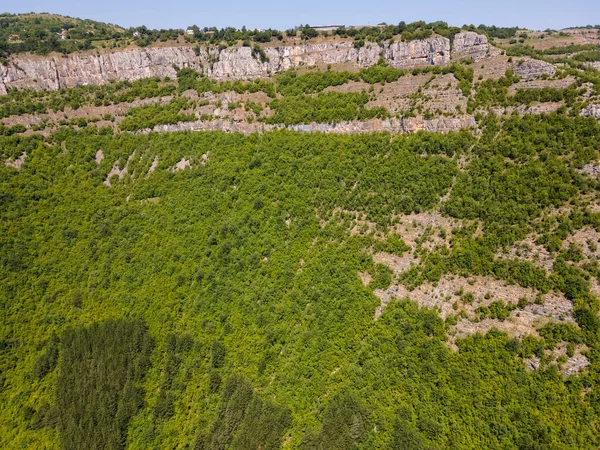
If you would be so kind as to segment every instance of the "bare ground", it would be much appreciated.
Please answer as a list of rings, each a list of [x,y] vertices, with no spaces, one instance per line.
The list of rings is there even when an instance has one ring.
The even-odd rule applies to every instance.
[[[443,320],[452,315],[460,318],[455,326],[451,326],[450,333],[454,339],[479,332],[484,333],[494,328],[507,332],[510,336],[522,338],[530,334],[538,336],[537,330],[553,320],[575,323],[572,311],[572,304],[561,294],[553,292],[542,294],[533,289],[508,284],[490,277],[477,276],[468,278],[450,275],[445,275],[438,283],[426,283],[411,291],[398,284],[384,290],[376,290],[375,293],[382,301],[375,314],[375,319],[381,316],[385,307],[395,299],[410,298],[420,306],[436,310]],[[527,298],[528,304],[522,309],[514,309],[506,320],[485,318],[481,321],[476,309],[481,306],[489,306],[492,302],[501,300],[508,305],[516,305],[521,298]],[[543,299],[542,304],[536,304],[532,301],[539,296]],[[468,294],[472,294],[472,300],[468,300]]]
[[[5,166],[12,167],[16,169],[20,169],[23,165],[24,164],[27,157],[27,153],[23,152],[18,159],[9,158],[4,161],[5,165]]]
[[[589,361],[585,354],[589,350],[587,346],[583,345],[577,345],[573,354],[573,356],[567,356],[567,343],[560,343],[554,350],[545,350],[545,356],[554,359],[549,364],[557,365],[561,373],[565,376],[575,375],[580,373],[589,365]],[[540,368],[541,364],[540,358],[535,356],[525,359],[526,367],[532,370],[536,370]]]

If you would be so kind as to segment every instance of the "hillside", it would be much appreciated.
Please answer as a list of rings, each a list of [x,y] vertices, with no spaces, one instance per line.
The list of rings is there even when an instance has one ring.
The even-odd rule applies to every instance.
[[[106,42],[121,38],[124,34],[125,30],[117,26],[87,19],[85,20],[47,13],[11,14],[5,13],[0,15],[0,56],[6,56],[6,54],[22,52],[34,52],[40,54],[46,54],[53,51],[66,52],[89,49],[92,45],[92,41],[102,41]]]
[[[597,449],[600,437],[600,73],[597,68],[598,32],[591,28],[549,32],[488,27],[458,29],[442,24],[421,23],[312,35],[252,31],[251,39],[198,28],[192,37],[59,55],[10,50],[0,68],[0,241],[2,270],[0,274],[0,448],[349,449]],[[44,28],[62,17],[36,15]],[[114,26],[105,32],[130,33]]]

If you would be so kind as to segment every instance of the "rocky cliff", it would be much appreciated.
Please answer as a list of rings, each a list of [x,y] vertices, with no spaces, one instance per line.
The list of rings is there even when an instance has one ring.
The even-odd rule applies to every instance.
[[[160,125],[153,128],[140,131],[140,133],[159,132],[159,133],[179,131],[215,131],[236,132],[244,134],[262,133],[279,129],[285,129],[302,132],[317,132],[337,134],[356,134],[378,132],[403,133],[410,133],[423,130],[433,132],[447,133],[475,127],[476,123],[473,116],[466,115],[461,117],[432,119],[411,118],[374,119],[363,121],[345,121],[334,124],[318,123],[285,126],[260,123],[237,122],[226,119],[219,119],[208,121],[183,122],[178,124]]]
[[[28,88],[54,90],[82,85],[95,84],[103,84],[111,80],[132,80],[157,76],[175,76],[174,65],[181,68],[190,67],[196,70],[201,70],[202,59],[196,55],[192,47],[167,47],[161,48],[134,49],[103,54],[76,54],[65,56],[40,57],[36,56],[16,56],[10,59],[6,67],[0,67],[2,82],[6,88]]]
[[[431,39],[380,44],[370,43],[357,49],[352,42],[332,42],[316,44],[311,43],[280,47],[264,47],[265,60],[248,46],[222,49],[195,49],[191,46],[139,48],[100,54],[79,54],[44,57],[29,55],[18,55],[11,58],[6,66],[0,65],[0,95],[13,88],[26,88],[54,90],[90,84],[102,84],[112,80],[133,80],[149,77],[172,77],[176,75],[175,67],[193,69],[216,79],[249,79],[268,76],[295,67],[328,64],[355,64],[360,67],[367,67],[375,64],[382,55],[392,67],[407,68],[429,65],[444,65],[449,63],[451,56],[450,42],[447,38],[437,37]],[[456,35],[455,46],[460,55],[468,55],[474,59],[481,59],[495,54],[485,37],[470,31]]]
[[[452,59],[470,59],[474,61],[478,61],[482,59],[499,55],[500,51],[496,48],[490,45],[486,36],[472,32],[463,32],[456,35],[453,42]]]

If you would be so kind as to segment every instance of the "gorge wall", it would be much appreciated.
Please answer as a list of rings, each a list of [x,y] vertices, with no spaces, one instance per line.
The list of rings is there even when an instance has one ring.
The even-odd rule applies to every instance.
[[[495,55],[496,51],[487,42],[485,36],[470,32],[456,34],[455,41],[457,47],[456,56],[451,54],[450,39],[439,37],[422,40],[379,44],[367,42],[363,47],[356,48],[352,41],[322,43],[310,43],[279,47],[263,47],[266,58],[262,58],[250,47],[195,49],[191,46],[139,48],[104,53],[61,55],[43,57],[32,55],[18,55],[11,57],[6,65],[0,65],[0,95],[5,94],[9,88],[53,90],[91,84],[103,84],[113,80],[133,80],[150,77],[176,77],[176,67],[193,69],[215,79],[250,79],[268,76],[291,68],[324,64],[355,64],[359,67],[367,67],[375,64],[382,56],[392,68],[410,68],[428,65],[445,65],[449,63],[452,55],[455,59],[467,57],[476,60]]]

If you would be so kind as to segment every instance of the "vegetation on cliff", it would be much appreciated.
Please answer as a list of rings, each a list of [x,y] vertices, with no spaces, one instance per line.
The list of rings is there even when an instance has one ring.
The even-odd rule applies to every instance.
[[[262,52],[260,45],[271,42],[278,42],[299,36],[305,40],[331,35],[354,39],[358,46],[363,46],[365,41],[380,42],[398,37],[403,41],[426,39],[435,34],[451,38],[460,31],[460,27],[453,27],[442,21],[428,23],[421,21],[410,23],[401,22],[397,25],[387,25],[341,28],[330,32],[318,31],[308,26],[301,26],[284,31],[271,29],[263,30],[250,30],[245,27],[238,29],[231,27],[222,28],[190,26],[187,33],[182,29],[150,29],[143,25],[127,29],[111,24],[107,24],[87,19],[81,19],[53,14],[41,13],[16,14],[2,13],[0,17],[0,58],[13,53],[30,52],[43,55],[53,52],[70,53],[78,51],[102,48],[116,48],[133,43],[140,47],[145,47],[157,42],[180,41],[191,43],[232,46],[241,43],[248,46],[254,41],[258,54]],[[513,37],[518,29],[465,25],[463,28],[487,34],[491,37]]]
[[[594,264],[580,265],[577,250],[563,250],[563,240],[584,227],[600,228],[598,213],[591,210],[599,183],[577,170],[598,158],[599,125],[593,120],[559,114],[508,119],[485,118],[480,138],[469,133],[347,136],[277,132],[247,136],[221,133],[111,134],[63,129],[48,137],[0,136],[3,158],[28,154],[23,168],[1,167],[2,286],[0,444],[5,447],[208,448],[311,448],[597,448],[600,411],[598,387],[599,304],[589,287],[600,274]],[[410,299],[392,301],[377,322],[372,319],[379,302],[373,290],[387,288],[397,277],[372,259],[373,250],[404,254],[409,247],[389,229],[403,215],[438,209],[464,225],[454,231],[450,246],[422,248],[419,262],[400,277],[406,287],[439,280],[445,274],[498,278],[517,285],[562,293],[572,302],[576,322],[552,324],[522,341],[495,330],[454,340],[457,350],[448,347],[451,317],[443,321],[435,310],[420,309]],[[496,252],[534,231],[557,259],[549,274],[525,259],[499,259]],[[557,345],[587,345],[590,365],[580,373],[565,378],[548,352]],[[507,320],[508,304],[497,300],[480,317]],[[103,183],[115,164],[128,170],[123,178],[112,177],[110,188]],[[359,211],[373,227],[359,228],[346,212]],[[537,357],[540,368],[531,372],[523,359]],[[366,287],[357,274],[366,272],[374,277]],[[172,170],[184,158],[192,168]],[[547,213],[569,206],[565,217]],[[95,422],[94,433],[82,432]]]
[[[490,59],[408,69],[389,67],[383,57],[369,68],[299,66],[258,80],[216,80],[188,68],[173,68],[177,76],[74,87],[54,92],[10,89],[0,102],[0,311],[0,448],[55,448],[322,449],[597,449],[600,445],[600,165],[600,123],[588,111],[600,97],[600,73],[583,63],[596,59],[597,47],[575,44],[562,51],[530,47],[525,41]],[[261,44],[298,34],[300,40],[321,37],[310,27],[284,32],[193,28],[186,38],[177,30],[120,29],[114,26],[49,15],[0,15],[0,51],[70,51],[85,46],[120,44],[134,37],[138,46],[173,39],[201,45],[241,45],[251,48],[254,59],[266,61]],[[452,132],[336,134],[295,132],[277,128],[339,130],[327,124],[374,119],[368,126],[421,120],[421,125],[465,118],[470,128]],[[373,41],[454,35],[459,29],[442,22],[337,29],[331,34],[354,39],[356,48]],[[244,130],[248,135],[220,132],[152,133],[155,126],[200,120]],[[519,72],[521,56],[562,63],[554,75]],[[518,28],[469,27],[499,40],[515,39]],[[4,42],[17,24],[35,37]],[[66,28],[68,38],[53,45],[53,35]],[[248,134],[251,128],[276,131]]]

